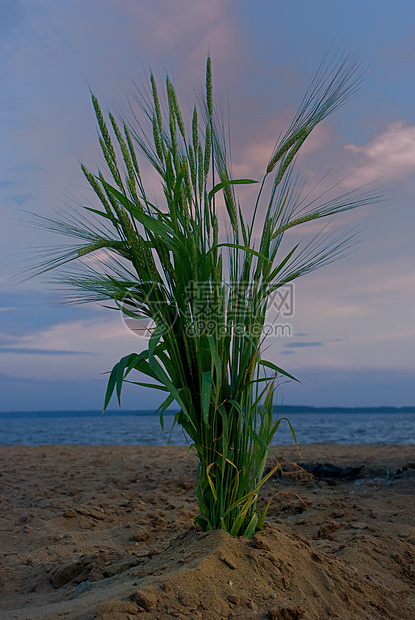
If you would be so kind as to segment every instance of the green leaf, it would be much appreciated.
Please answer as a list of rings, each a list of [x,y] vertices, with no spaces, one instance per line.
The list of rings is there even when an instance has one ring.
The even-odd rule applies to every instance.
[[[224,181],[214,186],[212,190],[208,193],[208,198],[209,204],[216,193],[222,189],[231,185],[244,184],[249,184],[258,183],[258,181],[250,179],[238,179],[236,180],[230,180]]]
[[[277,372],[278,373],[298,382],[301,383],[301,381],[296,378],[273,363],[268,361],[262,360],[258,363],[261,365]]]
[[[121,394],[122,384],[124,377],[124,372],[126,367],[130,365],[131,361],[138,355],[134,353],[124,357],[117,363],[115,365],[112,370],[108,381],[103,410],[105,411],[109,403],[115,388],[116,388],[119,406],[121,406],[121,402],[120,400]]]
[[[289,260],[296,250],[300,244],[296,244],[294,248],[290,251],[280,264],[274,269],[268,277],[267,279],[268,281],[272,281],[276,276],[279,273]]]
[[[159,412],[160,412],[160,423],[163,433],[164,431],[164,417],[163,415],[165,411],[168,407],[174,400],[173,396],[170,394],[158,409],[156,410],[155,415]]]
[[[158,381],[159,379],[151,368],[149,362],[145,359],[141,359],[136,365],[134,368],[138,371],[155,380]],[[125,377],[127,375],[129,371],[125,373]]]
[[[288,418],[284,417],[280,419],[283,420],[285,420],[288,424],[295,444],[298,450],[299,450],[298,444],[296,438],[295,432],[293,427]]]
[[[216,382],[215,380],[216,391],[220,392],[222,385],[222,364],[217,348],[217,342],[212,334],[207,334],[206,337],[209,345],[210,353],[212,360],[212,377],[213,375],[213,368],[216,373]]]
[[[205,426],[209,427],[209,420],[210,402],[212,390],[212,378],[211,371],[207,371],[202,374],[201,402],[202,408],[202,418]]]
[[[210,473],[211,468],[215,465],[215,463],[211,463],[207,466],[206,470],[206,474],[208,482],[212,492],[212,494],[216,502],[218,500],[217,493],[217,492],[213,483]]]
[[[248,505],[246,504],[244,505],[236,519],[234,520],[233,525],[229,533],[233,536],[237,536],[240,535],[240,530],[246,517],[246,514],[248,510],[250,502],[248,500]],[[238,501],[234,505],[229,507],[227,513],[231,509],[235,508],[244,501],[245,497]],[[251,495],[249,493],[248,497]]]
[[[130,200],[118,190],[103,180],[102,183],[106,190],[112,194],[130,214],[142,224],[146,230],[150,231],[159,235],[164,239],[171,243],[175,235],[175,231],[159,220],[147,215],[141,210]]]
[[[127,383],[149,388],[156,389],[161,391],[168,392],[168,390],[165,386],[152,383],[140,382],[128,380],[124,379],[124,382]]]
[[[248,525],[243,534],[243,536],[249,539],[250,540],[255,532],[258,522],[258,517],[256,513],[254,513],[249,524]]]
[[[178,389],[174,384],[162,366],[155,357],[156,348],[163,334],[163,330],[161,327],[157,327],[152,334],[149,341],[148,355],[149,359],[148,363],[152,372],[157,380],[166,387],[180,407],[184,415],[187,415],[187,418],[196,431],[196,426],[191,418],[187,413],[186,406],[181,397],[180,391],[185,388]]]
[[[96,209],[94,209],[90,207],[84,206],[85,209],[98,215],[111,220],[113,221],[113,218],[112,218],[105,212],[100,211]]]
[[[243,246],[238,244],[230,243],[223,243],[212,246],[211,251],[219,247],[230,247],[238,249],[243,250],[249,254],[252,254],[260,258],[266,262],[271,262],[271,260],[264,255],[254,250],[248,246]]]
[[[263,528],[265,519],[270,506],[273,499],[273,497],[271,497],[271,498],[261,513],[258,519],[258,521],[256,525],[256,529],[258,530],[262,530]]]
[[[256,445],[266,452],[269,452],[270,450],[265,441],[257,434],[245,413],[237,402],[231,399],[228,401],[235,406],[238,410],[241,416],[244,420],[246,424],[247,431],[251,437],[254,441]]]

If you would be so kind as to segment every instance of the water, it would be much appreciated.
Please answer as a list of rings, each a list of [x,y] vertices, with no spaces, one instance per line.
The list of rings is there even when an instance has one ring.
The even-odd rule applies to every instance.
[[[88,445],[167,445],[174,416],[165,416],[165,434],[161,430],[158,416],[150,415],[116,415],[89,415],[73,417],[6,417],[0,415],[0,445],[15,445],[19,444],[32,445],[65,444]],[[415,413],[325,413],[314,412],[312,413],[291,413],[288,417],[295,431],[298,443],[303,444],[319,442],[345,444],[415,444]],[[282,445],[293,444],[293,439],[288,425],[283,419],[272,443]],[[171,434],[170,445],[187,445],[187,441],[180,427],[175,426]]]

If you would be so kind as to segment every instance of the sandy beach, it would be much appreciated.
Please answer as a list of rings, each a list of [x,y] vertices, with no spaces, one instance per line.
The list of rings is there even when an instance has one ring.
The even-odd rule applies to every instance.
[[[106,446],[102,447],[51,446],[33,447],[0,447],[0,620],[107,620],[187,618],[209,620],[225,618],[250,618],[282,620],[335,618],[413,620],[415,605],[415,446],[347,446],[316,444],[302,447],[300,457],[294,448],[274,448],[285,474],[271,478],[262,495],[261,506],[273,496],[266,527],[251,540],[232,538],[225,532],[202,533],[194,528],[193,520],[196,515],[195,482],[196,456],[179,447]]]

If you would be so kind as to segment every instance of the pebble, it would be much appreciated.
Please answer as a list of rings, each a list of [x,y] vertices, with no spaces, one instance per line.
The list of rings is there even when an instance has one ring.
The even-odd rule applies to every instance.
[[[367,529],[367,524],[362,522],[353,522],[352,524],[351,522],[351,527],[355,529]]]
[[[235,569],[237,568],[234,562],[228,557],[223,554],[220,554],[219,557],[220,560],[230,568],[233,570],[237,570]]]
[[[149,532],[147,530],[141,529],[142,530],[138,530],[136,534],[132,536],[132,539],[137,542],[140,542],[148,540],[149,536]]]
[[[76,594],[80,595],[81,594],[86,590],[87,590],[91,583],[89,580],[87,580],[78,584],[75,588],[75,590]]]
[[[77,516],[77,512],[73,509],[69,509],[63,513],[63,516],[66,518],[74,518]]]
[[[240,598],[238,595],[234,594],[230,594],[228,597],[229,602],[233,604],[234,605],[239,605],[240,603]]]
[[[345,513],[344,510],[339,509],[335,509],[330,513],[330,517],[336,519],[341,518],[343,517]]]
[[[154,611],[157,606],[157,597],[155,592],[153,588],[148,587],[134,593],[130,598],[138,605],[148,612]]]
[[[75,511],[84,516],[93,518],[99,520],[103,520],[105,519],[105,515],[101,509],[97,509],[96,507],[78,507]]]
[[[161,587],[162,590],[167,593],[168,592],[172,591],[173,589],[172,585],[168,582],[164,582],[164,583]]]

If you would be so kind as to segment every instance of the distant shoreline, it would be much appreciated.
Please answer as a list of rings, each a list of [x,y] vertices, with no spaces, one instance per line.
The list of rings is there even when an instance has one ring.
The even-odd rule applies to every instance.
[[[415,414],[415,406],[409,407],[329,407],[295,406],[282,405],[284,406],[274,406],[274,413],[281,415],[286,415],[302,413],[321,414],[409,414]],[[104,415],[101,410],[35,411],[0,412],[0,419],[33,418],[56,418],[79,417],[124,416],[150,416],[155,414],[155,410],[149,409],[143,410],[112,410],[106,411]],[[174,415],[178,410],[167,410],[163,415]]]

